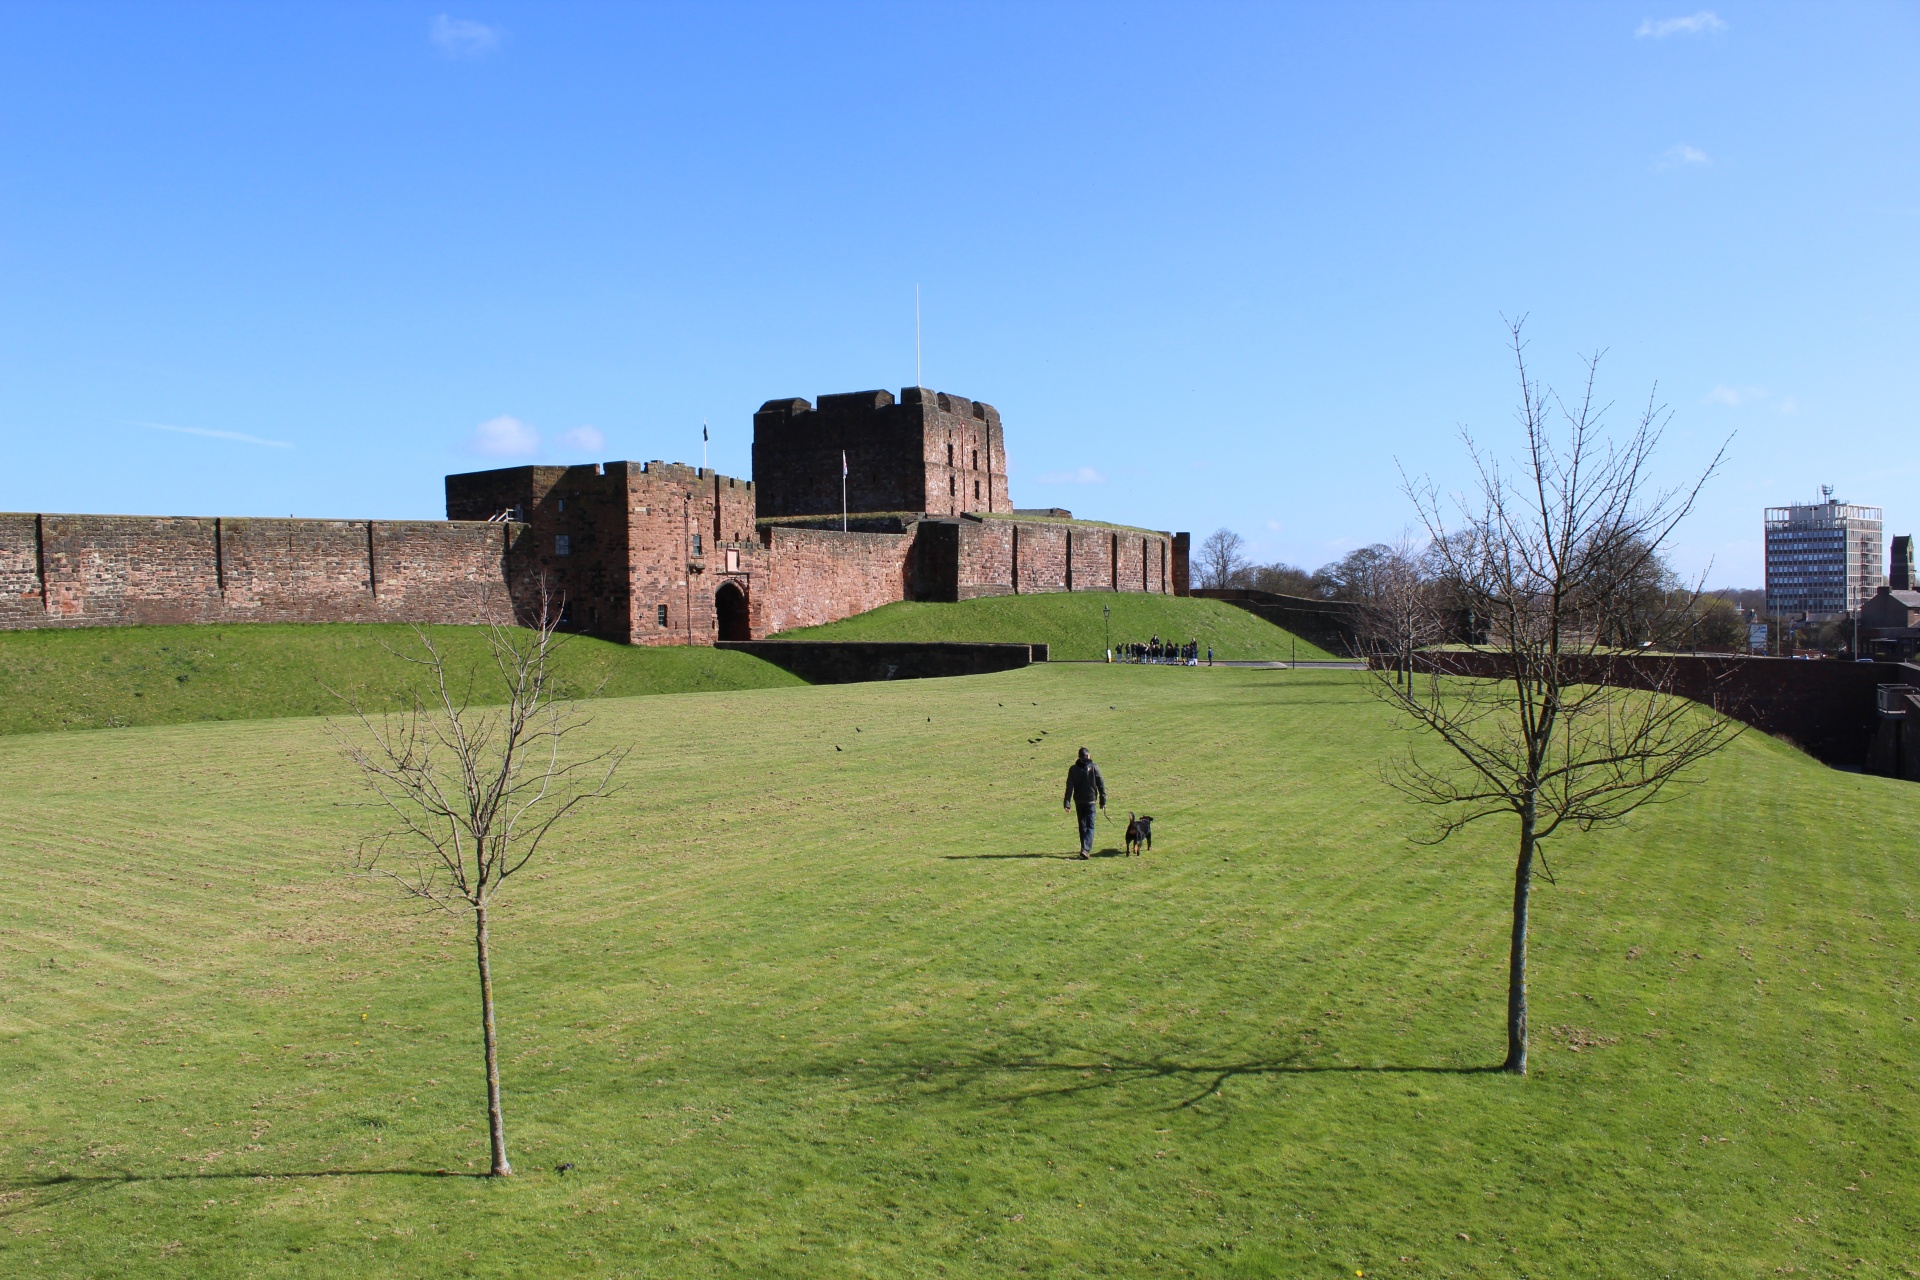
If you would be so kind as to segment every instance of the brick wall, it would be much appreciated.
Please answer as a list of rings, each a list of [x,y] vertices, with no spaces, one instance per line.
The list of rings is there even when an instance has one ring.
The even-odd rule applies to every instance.
[[[766,531],[766,565],[751,586],[755,636],[833,621],[906,598],[915,534],[846,533],[790,527],[773,527]]]
[[[1867,763],[1878,725],[1876,686],[1911,681],[1914,669],[1893,663],[1830,661],[1724,655],[1576,658],[1575,671],[1584,678],[1617,686],[1658,689],[1711,706],[1761,731],[1785,738],[1826,764],[1855,769]],[[1496,678],[1508,667],[1499,652],[1453,650],[1416,654],[1415,667],[1425,671],[1437,665],[1447,674]]]
[[[963,517],[958,523],[958,563],[956,567],[955,599],[969,599],[984,596],[1009,594],[1013,592],[1013,557],[1017,526],[1011,522],[977,520]]]
[[[524,529],[507,524],[49,515],[0,516],[0,628],[236,622],[418,621],[423,622],[512,621],[514,602],[507,566],[510,544]]]
[[[1018,594],[1064,591],[1068,589],[1067,554],[1069,531],[1067,525],[1020,523],[1016,525],[1017,560],[1013,584]]]
[[[640,644],[709,644],[719,637],[715,593],[730,578],[752,597],[753,578],[763,573],[764,549],[756,537],[754,484],[706,469],[656,461],[643,464],[625,464],[631,526],[627,558],[632,584],[633,606],[630,640]],[[666,624],[660,624],[660,607],[666,608]]]
[[[955,586],[948,594],[924,593],[916,578],[913,599],[968,599],[987,595],[1065,591],[1166,592],[1168,553],[1168,536],[1082,522],[1071,524],[1043,523],[970,516],[959,519]],[[922,522],[921,539],[927,543],[942,522]],[[1072,573],[1067,572],[1071,545]]]
[[[0,630],[45,625],[45,612],[40,569],[40,517],[32,514],[0,513]]]
[[[758,514],[772,518],[838,513],[842,510],[842,454],[846,460],[845,504],[850,512],[904,512],[946,514],[1010,512],[1003,428],[991,404],[911,386],[897,398],[885,389],[821,396],[817,405],[799,397],[767,401],[754,416],[754,475],[762,481]]]

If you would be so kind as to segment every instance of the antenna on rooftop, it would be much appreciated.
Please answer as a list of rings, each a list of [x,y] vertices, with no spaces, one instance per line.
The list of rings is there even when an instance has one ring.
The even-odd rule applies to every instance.
[[[916,282],[915,289],[915,318],[916,366],[915,387],[922,385],[921,356],[921,310],[920,285]]]
[[[1834,501],[1834,488],[1832,485],[1824,484],[1820,486],[1823,503],[1830,504]]]

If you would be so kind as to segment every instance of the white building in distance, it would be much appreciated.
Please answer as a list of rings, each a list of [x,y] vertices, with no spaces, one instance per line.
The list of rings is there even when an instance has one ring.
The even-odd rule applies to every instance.
[[[1823,486],[1821,502],[1764,509],[1766,597],[1768,615],[1816,620],[1855,612],[1883,585],[1883,509],[1835,501],[1831,486]]]

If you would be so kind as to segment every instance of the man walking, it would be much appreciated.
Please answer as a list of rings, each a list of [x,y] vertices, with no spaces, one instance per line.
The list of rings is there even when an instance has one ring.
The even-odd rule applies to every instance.
[[[1103,779],[1087,748],[1081,747],[1076,763],[1071,766],[1067,777],[1063,808],[1074,807],[1077,811],[1081,845],[1079,859],[1089,859],[1092,850],[1097,812],[1096,807],[1103,810],[1107,799]]]

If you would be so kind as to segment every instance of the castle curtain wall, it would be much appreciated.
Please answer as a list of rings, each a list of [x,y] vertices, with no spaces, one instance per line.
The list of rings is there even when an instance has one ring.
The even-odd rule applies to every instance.
[[[446,477],[447,521],[284,520],[0,514],[0,628],[233,621],[530,622],[551,611],[565,629],[638,644],[709,644],[719,637],[714,595],[729,581],[745,592],[752,635],[829,622],[901,599],[957,600],[1011,592],[1184,590],[1187,539],[1082,521],[1012,518],[1000,415],[986,403],[910,386],[897,399],[886,390],[767,402],[755,416],[754,462],[764,484],[665,462],[510,467]],[[809,517],[828,527],[841,508],[841,455],[846,455],[849,511],[888,533],[779,524]]]
[[[915,534],[850,533],[776,526],[767,532],[766,568],[750,598],[754,635],[758,637],[784,630],[830,622],[906,598]]]
[[[511,545],[521,529],[505,523],[344,521],[16,514],[0,517],[0,628],[236,622],[404,621],[428,623],[511,622],[515,614],[508,568]]]

